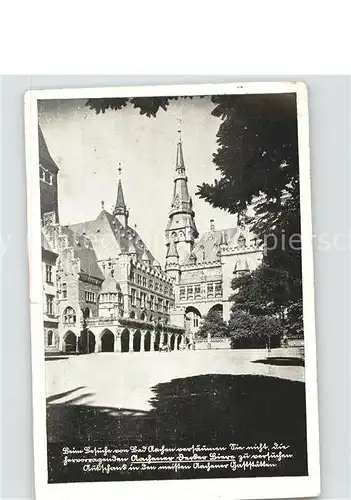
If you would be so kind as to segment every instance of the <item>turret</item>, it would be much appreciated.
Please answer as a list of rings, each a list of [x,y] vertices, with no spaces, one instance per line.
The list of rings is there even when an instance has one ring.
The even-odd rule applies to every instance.
[[[166,245],[169,249],[172,239],[177,245],[177,252],[179,256],[179,260],[180,264],[184,263],[193,250],[194,242],[198,235],[198,233],[195,222],[195,214],[193,210],[192,201],[188,191],[188,179],[186,175],[181,135],[181,130],[178,128],[178,136],[175,173],[173,195],[168,223],[166,229]]]
[[[166,258],[166,263],[165,270],[167,274],[168,275],[175,279],[176,283],[178,281],[179,275],[179,255],[177,249],[177,245],[174,238],[172,238],[168,247]]]

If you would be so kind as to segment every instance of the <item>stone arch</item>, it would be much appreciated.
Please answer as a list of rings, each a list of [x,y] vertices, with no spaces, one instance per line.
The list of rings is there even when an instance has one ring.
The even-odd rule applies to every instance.
[[[154,350],[157,351],[158,351],[160,346],[161,340],[161,335],[160,331],[157,331],[155,334],[154,346]]]
[[[196,331],[199,327],[202,316],[200,312],[196,307],[192,306],[188,306],[185,311],[185,320],[186,330],[191,332]]]
[[[150,351],[151,349],[151,333],[152,332],[148,331],[145,333],[144,342],[144,351]]]
[[[115,343],[114,335],[109,329],[105,329],[102,333],[100,339],[101,337],[101,352],[114,352],[114,341]]]
[[[90,318],[91,316],[91,311],[89,307],[86,307],[83,311],[82,309],[82,314],[84,319]]]
[[[74,309],[70,306],[69,306],[65,308],[65,309],[62,316],[63,318],[63,323],[66,324],[75,324],[76,322],[76,313]]]
[[[130,318],[133,319],[135,318],[135,313],[136,312],[132,311],[130,313]]]
[[[64,352],[69,353],[74,353],[76,352],[77,342],[77,338],[75,334],[71,330],[67,331],[63,338],[63,348]]]
[[[218,303],[218,304],[213,305],[209,310],[207,314],[209,314],[215,312],[219,313],[222,319],[223,319],[223,304]]]
[[[130,348],[130,333],[128,329],[124,329],[121,334],[121,352],[129,352]]]
[[[178,335],[177,337],[176,344],[177,350],[181,349],[180,348],[182,338],[181,335]]]
[[[175,334],[172,334],[170,340],[170,350],[174,350],[175,348],[175,343],[176,337],[175,339]]]
[[[81,353],[83,353],[87,354],[95,352],[95,348],[96,342],[95,336],[93,332],[89,330],[83,330],[80,335],[79,344],[79,349]]]
[[[146,318],[146,314],[143,312],[142,313],[141,311],[140,318],[143,322]]]
[[[141,349],[141,334],[140,330],[136,330],[134,333],[133,338],[133,352],[139,352]]]

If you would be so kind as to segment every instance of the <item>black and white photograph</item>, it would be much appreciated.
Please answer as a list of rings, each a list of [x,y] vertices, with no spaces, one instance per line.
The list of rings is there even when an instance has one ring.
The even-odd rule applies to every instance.
[[[279,498],[319,494],[318,418],[315,349],[314,299],[309,159],[307,91],[302,82],[241,84],[28,91],[26,95],[26,134],[32,346],[34,441],[37,483],[64,487],[133,483],[168,485],[233,480],[230,498]]]

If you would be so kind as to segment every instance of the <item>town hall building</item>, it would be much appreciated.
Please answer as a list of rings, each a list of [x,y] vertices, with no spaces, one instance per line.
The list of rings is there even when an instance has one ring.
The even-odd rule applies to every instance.
[[[209,231],[201,235],[197,231],[193,203],[189,192],[180,131],[178,140],[173,195],[165,233],[166,241],[166,262],[164,270],[136,230],[129,225],[129,210],[125,202],[120,168],[115,205],[111,214],[106,210],[103,202],[95,219],[76,224],[61,225],[59,219],[58,194],[58,181],[59,169],[49,153],[42,131],[39,126],[39,170],[41,199],[44,338],[46,352],[88,353],[105,351],[120,352],[134,352],[160,350],[165,347],[169,350],[180,349],[194,341],[202,320],[211,310],[219,311],[226,322],[229,318],[230,311],[231,279],[239,273],[251,272],[262,262],[262,250],[253,236],[242,226],[217,231],[212,219]]]

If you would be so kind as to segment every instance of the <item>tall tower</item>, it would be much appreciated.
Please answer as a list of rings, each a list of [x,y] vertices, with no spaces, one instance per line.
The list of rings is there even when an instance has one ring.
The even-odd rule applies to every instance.
[[[174,279],[177,284],[179,277],[179,257],[176,244],[174,239],[171,239],[167,250],[166,259],[166,264],[165,269],[166,273]]]
[[[119,220],[119,221],[125,229],[128,225],[129,212],[126,206],[124,199],[123,191],[122,187],[121,176],[122,170],[120,162],[118,168],[119,176],[116,203],[114,207],[113,214],[114,217]]]
[[[167,255],[172,241],[179,257],[179,263],[182,264],[191,253],[193,248],[195,239],[199,236],[195,223],[195,214],[193,210],[192,201],[188,191],[188,180],[186,173],[184,160],[180,126],[178,129],[178,136],[176,162],[176,168],[174,180],[174,190],[168,222],[165,232],[166,237]]]

